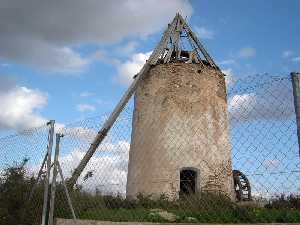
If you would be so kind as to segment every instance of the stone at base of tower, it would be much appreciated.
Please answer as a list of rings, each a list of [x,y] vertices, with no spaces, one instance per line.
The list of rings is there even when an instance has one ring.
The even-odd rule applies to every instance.
[[[132,198],[136,197],[139,193],[157,198],[163,194],[170,199],[177,199],[182,192],[202,192],[221,193],[234,200],[234,195],[231,160],[231,147],[229,141],[229,134],[225,82],[224,75],[219,71],[209,66],[204,66],[200,64],[191,64],[179,63],[159,64],[152,68],[139,85],[135,94],[135,105],[133,119],[133,125],[130,150],[127,183],[127,197]],[[192,175],[188,175],[189,170]],[[186,188],[187,184],[191,186]]]

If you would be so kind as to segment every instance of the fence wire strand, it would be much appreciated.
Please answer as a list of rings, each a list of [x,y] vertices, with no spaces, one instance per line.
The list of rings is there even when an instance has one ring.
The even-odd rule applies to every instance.
[[[283,75],[275,76],[265,74],[236,79],[230,77],[226,78],[226,101],[222,104],[220,99],[211,98],[212,93],[218,93],[218,86],[212,83],[205,90],[201,90],[199,101],[186,103],[181,105],[173,99],[162,100],[145,94],[129,102],[87,165],[74,188],[69,190],[77,218],[84,219],[123,221],[175,222],[300,222],[300,165],[292,86],[290,76]],[[26,202],[46,152],[48,128],[45,126],[7,137],[0,138],[0,172],[0,224],[40,224],[42,204],[43,176],[30,204]],[[65,136],[61,139],[59,161],[63,171],[64,177],[68,179],[83,157],[97,133],[107,118],[107,114],[64,125],[57,124],[55,130]],[[71,218],[71,214],[60,178],[56,191],[55,218]],[[26,221],[20,222],[20,215],[26,207]],[[147,107],[138,109],[140,102],[151,101]],[[17,192],[19,196],[10,197],[11,192]],[[286,211],[283,219],[281,209]]]

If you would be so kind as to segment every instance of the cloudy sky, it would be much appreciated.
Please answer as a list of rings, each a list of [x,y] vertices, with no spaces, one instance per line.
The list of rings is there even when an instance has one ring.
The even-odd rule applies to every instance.
[[[300,70],[300,52],[299,41],[300,32],[295,28],[300,26],[299,1],[290,0],[288,4],[278,0],[274,0],[265,5],[261,0],[249,1],[234,0],[227,2],[219,0],[212,1],[204,0],[198,1],[176,0],[169,1],[147,0],[105,1],[92,0],[88,1],[72,0],[48,1],[29,0],[25,1],[9,0],[0,0],[0,97],[2,105],[0,113],[0,132],[4,134],[36,126],[49,119],[55,119],[62,124],[92,115],[102,114],[111,110],[131,81],[133,76],[143,64],[158,41],[163,31],[177,12],[182,13],[220,67],[225,71],[236,76],[243,76],[259,73],[288,73],[293,70]]]
[[[112,110],[132,80],[132,76],[137,73],[159,40],[163,31],[178,11],[181,13],[201,40],[210,54],[225,73],[236,80],[250,75],[268,73],[272,75],[281,75],[300,70],[300,27],[299,0],[284,1],[276,0],[265,2],[258,0],[247,1],[233,0],[229,1],[217,0],[164,0],[127,0],[123,1],[113,0],[108,1],[96,0],[28,0],[24,1],[12,0],[0,0],[0,98],[1,102],[0,119],[0,136],[38,126],[50,119],[55,119],[61,127],[70,122],[92,116],[103,115]],[[232,136],[235,142],[233,149],[243,145],[246,150],[255,148],[253,143],[257,143],[256,154],[260,154],[260,147],[267,149],[268,156],[259,159],[259,166],[264,165],[268,169],[279,165],[276,157],[282,149],[293,149],[293,158],[296,147],[295,126],[294,121],[269,123],[257,125],[254,119],[253,126],[241,124],[235,128],[239,135],[241,130],[253,134],[244,141],[240,135]],[[128,159],[130,120],[123,133],[116,139],[107,140],[106,153],[93,159],[92,164],[103,165],[103,158],[121,149],[123,154],[103,166],[120,169],[123,191],[126,177],[126,169],[118,164]],[[67,131],[70,135],[86,143],[78,150],[78,143],[69,146],[62,158],[65,163],[65,169],[73,167],[78,163],[100,124],[95,125],[95,120],[90,122],[93,130],[84,130],[79,123]],[[240,118],[239,107],[246,106],[256,112],[271,103],[265,92],[232,95],[228,102],[233,120]],[[285,95],[279,94],[277,87],[270,87],[267,92],[273,94],[273,100],[277,102],[277,111],[264,110],[263,113],[274,119],[290,118],[292,110],[290,89],[286,89]],[[255,128],[264,126],[276,132],[266,145],[258,144],[257,137],[264,138],[262,131]],[[255,159],[252,151],[242,159],[235,156],[235,160],[255,169],[249,159]],[[281,141],[282,146],[277,143],[276,135],[284,133],[287,141]],[[13,140],[6,146],[13,146],[5,150],[9,151],[20,143]],[[35,150],[32,146],[36,139],[31,139],[28,143],[28,151]],[[46,146],[47,139],[42,143],[36,143],[36,149],[40,152],[40,146]],[[42,160],[42,154],[38,154],[36,161]],[[280,169],[291,162],[287,160]],[[293,127],[287,131],[282,128]],[[7,154],[8,159],[12,154]]]

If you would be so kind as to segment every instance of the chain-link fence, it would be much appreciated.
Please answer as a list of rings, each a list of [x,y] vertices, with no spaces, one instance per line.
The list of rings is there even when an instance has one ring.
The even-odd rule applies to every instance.
[[[24,221],[24,224],[40,224],[42,214],[44,185],[42,181],[45,179],[45,173],[42,174],[42,179],[35,189],[34,195],[31,199],[30,195],[43,160],[47,151],[48,139],[48,128],[45,124],[45,126],[38,128],[24,131],[17,134],[1,138],[0,139],[0,219],[0,224],[6,225],[11,224],[20,224],[20,221]]]
[[[273,76],[265,74],[236,79],[229,77],[226,81],[227,93],[222,90],[222,83],[204,80],[205,89],[191,83],[182,84],[178,81],[165,85],[170,89],[153,92],[146,84],[137,90],[137,97],[129,102],[87,165],[74,187],[68,186],[70,197],[77,219],[122,221],[177,222],[300,222],[300,173],[299,152],[291,75]],[[48,127],[44,127],[0,139],[1,169],[0,195],[0,218],[1,224],[26,224],[41,224],[44,186],[44,175],[39,181],[33,199],[27,200],[45,156],[48,143]],[[56,125],[55,132],[64,134],[60,141],[59,161],[64,177],[68,180],[80,162],[108,115],[97,116],[66,125]],[[73,218],[61,178],[58,175],[55,199],[54,218]]]

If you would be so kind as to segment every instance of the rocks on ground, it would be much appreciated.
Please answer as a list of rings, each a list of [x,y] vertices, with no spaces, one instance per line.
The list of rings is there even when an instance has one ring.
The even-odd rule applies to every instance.
[[[154,215],[158,215],[164,219],[170,222],[175,222],[177,217],[176,216],[175,214],[169,212],[162,209],[153,209],[149,210],[152,212],[150,214]]]

